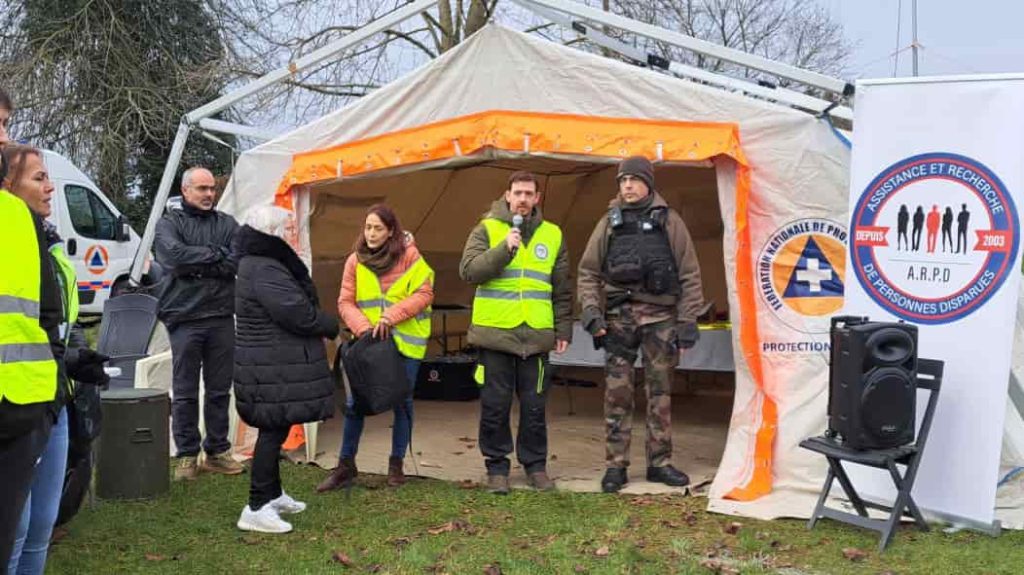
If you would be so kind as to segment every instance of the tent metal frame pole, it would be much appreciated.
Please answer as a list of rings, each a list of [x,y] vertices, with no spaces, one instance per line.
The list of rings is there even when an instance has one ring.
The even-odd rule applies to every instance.
[[[834,117],[853,122],[853,110],[844,106],[836,106],[831,102],[784,88],[764,86],[712,72],[650,54],[607,35],[587,23],[572,20],[563,14],[533,5],[527,0],[512,0],[521,6],[565,28],[581,34],[596,44],[639,62],[646,63],[648,67],[665,69],[677,76],[698,80],[724,89],[741,91],[747,94],[805,109],[814,113],[819,114],[826,111]]]
[[[211,132],[215,132],[248,138],[260,141],[268,141],[273,139],[273,135],[259,128],[251,126],[224,121],[211,118],[205,118],[200,120],[197,124],[201,129]]]
[[[843,80],[730,48],[722,46],[690,36],[600,10],[569,0],[513,0],[526,8],[531,5],[554,10],[594,22],[628,31],[655,40],[660,41],[716,58],[792,80],[845,97],[853,94],[854,85]]]
[[[241,100],[294,75],[364,41],[372,36],[413,17],[435,6],[439,0],[418,0],[377,19],[325,46],[287,65],[270,72],[259,78],[186,114],[180,124],[154,200],[140,246],[134,257],[129,279],[133,285],[139,285],[144,264],[153,242],[156,225],[163,211],[191,129]],[[231,123],[221,122],[221,128]],[[216,130],[208,124],[205,128]]]

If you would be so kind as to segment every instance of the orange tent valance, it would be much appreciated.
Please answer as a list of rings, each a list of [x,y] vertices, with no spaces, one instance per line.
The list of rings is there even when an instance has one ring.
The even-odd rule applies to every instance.
[[[729,156],[742,165],[747,163],[740,148],[738,128],[735,124],[648,120],[495,110],[455,118],[294,155],[292,165],[281,181],[276,192],[278,203],[282,202],[294,186],[361,174],[383,169],[471,155],[485,148],[513,151],[615,157],[642,155],[667,161],[702,161],[721,155]]]

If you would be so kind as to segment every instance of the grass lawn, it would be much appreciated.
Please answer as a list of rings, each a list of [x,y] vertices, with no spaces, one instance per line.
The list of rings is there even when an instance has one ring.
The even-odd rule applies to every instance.
[[[875,552],[875,534],[826,521],[809,533],[803,521],[785,520],[766,522],[708,514],[705,499],[676,496],[607,496],[599,494],[515,492],[507,497],[493,496],[474,486],[418,479],[395,491],[384,486],[382,477],[363,476],[348,498],[343,492],[317,496],[313,488],[324,472],[316,468],[285,464],[283,470],[286,491],[310,504],[307,511],[292,518],[296,530],[284,536],[241,533],[233,526],[247,498],[248,477],[204,476],[190,484],[173,484],[169,495],[152,502],[102,502],[81,511],[52,549],[49,573],[209,573],[218,575],[264,573],[453,573],[555,573],[900,573],[1024,573],[1024,532],[1009,532],[998,538],[967,532],[952,534],[901,529],[885,555]]]

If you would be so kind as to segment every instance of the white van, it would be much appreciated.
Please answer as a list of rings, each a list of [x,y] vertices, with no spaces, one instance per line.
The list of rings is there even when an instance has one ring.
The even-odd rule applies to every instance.
[[[133,258],[142,241],[114,205],[82,171],[60,154],[44,149],[44,160],[55,189],[51,204],[52,212],[48,219],[54,224],[65,243],[65,251],[75,266],[80,300],[80,313],[84,315],[102,315],[104,301],[126,288]]]

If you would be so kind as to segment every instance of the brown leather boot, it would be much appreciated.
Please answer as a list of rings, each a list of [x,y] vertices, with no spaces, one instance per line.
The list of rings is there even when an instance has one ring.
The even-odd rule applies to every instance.
[[[335,490],[341,487],[348,487],[358,475],[358,471],[355,463],[354,458],[342,458],[339,462],[337,467],[318,485],[316,489],[318,493],[322,493]]]
[[[403,472],[403,458],[391,456],[389,459],[387,482],[388,487],[398,487],[404,485],[406,481],[406,478]]]

